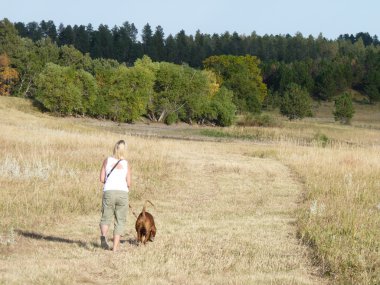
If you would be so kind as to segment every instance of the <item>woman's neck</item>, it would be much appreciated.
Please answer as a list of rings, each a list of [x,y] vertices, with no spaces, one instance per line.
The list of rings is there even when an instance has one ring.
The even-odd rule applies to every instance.
[[[113,156],[111,157],[117,160],[124,160],[124,157],[116,158],[118,157]]]

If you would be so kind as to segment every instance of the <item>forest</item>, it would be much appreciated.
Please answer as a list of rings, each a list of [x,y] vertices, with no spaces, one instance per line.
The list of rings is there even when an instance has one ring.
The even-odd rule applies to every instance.
[[[380,100],[380,45],[377,36],[362,32],[355,35],[345,34],[333,40],[327,39],[321,34],[316,38],[312,36],[304,37],[301,33],[281,35],[240,35],[236,32],[210,35],[197,31],[195,35],[187,35],[183,29],[175,35],[166,36],[161,25],[153,29],[148,23],[144,27],[140,33],[133,23],[126,22],[112,28],[101,24],[96,30],[90,25],[57,25],[52,21],[31,22],[26,24],[21,22],[13,23],[5,19],[0,22],[0,90],[3,96],[9,94],[33,98],[49,111],[65,115],[86,115],[130,122],[144,116],[150,120],[171,123],[182,121],[190,123],[209,123],[224,126],[232,124],[236,113],[258,113],[264,109],[278,108],[291,119],[312,115],[309,103],[311,99],[333,101],[352,92],[361,95],[351,99],[358,100],[362,103],[371,104]],[[302,100],[298,112],[290,114],[286,107]]]

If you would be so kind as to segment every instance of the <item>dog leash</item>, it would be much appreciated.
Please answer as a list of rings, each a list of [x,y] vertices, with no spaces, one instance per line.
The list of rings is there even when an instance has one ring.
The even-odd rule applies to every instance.
[[[130,204],[129,207],[131,210],[133,214],[137,219],[138,217],[134,211],[133,210]]]

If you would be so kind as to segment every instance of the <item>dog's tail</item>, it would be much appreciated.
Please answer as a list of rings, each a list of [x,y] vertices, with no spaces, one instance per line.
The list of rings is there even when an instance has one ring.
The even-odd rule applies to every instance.
[[[138,217],[134,211],[133,210],[130,204],[129,207],[131,210],[136,219],[138,218]]]
[[[155,207],[153,203],[149,200],[146,200],[143,207],[142,214],[143,212],[143,216],[145,219],[145,215],[146,207],[148,202],[154,207]]]

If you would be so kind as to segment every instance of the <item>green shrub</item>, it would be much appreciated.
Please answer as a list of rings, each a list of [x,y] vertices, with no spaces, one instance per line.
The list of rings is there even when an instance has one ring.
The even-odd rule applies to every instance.
[[[167,125],[171,125],[178,122],[178,115],[175,113],[171,113],[168,115],[167,116],[165,120],[165,122]]]
[[[269,90],[268,93],[268,97],[267,95],[263,103],[263,108],[267,110],[275,110],[275,109],[280,107],[282,98],[280,95],[281,94],[277,91]]]
[[[152,90],[154,82],[154,74],[149,69],[139,66],[128,68],[124,66],[120,66],[111,73],[110,80],[110,85],[105,95],[108,107],[108,112],[107,116],[112,119],[117,121],[124,122],[124,121],[131,122],[136,120],[142,115],[146,113],[146,108],[149,99],[148,95]]]
[[[82,114],[85,112],[85,108],[82,98],[83,86],[77,82],[78,80],[76,71],[70,67],[62,67],[55,64],[49,63],[36,79],[37,94],[35,99],[42,104],[49,111],[63,115]]]
[[[221,126],[228,126],[232,125],[235,119],[236,107],[232,101],[233,93],[226,88],[222,87],[214,96],[211,101],[210,106],[209,112],[207,116],[206,115],[207,119]]]
[[[324,134],[320,132],[319,132],[315,134],[314,139],[320,146],[325,147],[326,147],[327,143],[329,143],[330,140],[327,135]]]
[[[349,124],[355,112],[352,102],[352,99],[350,94],[346,92],[335,99],[335,109],[333,113],[334,117],[336,121],[339,121],[344,124]]]
[[[217,138],[233,138],[234,136],[221,130],[215,129],[205,129],[200,131],[200,134],[205,136]]]
[[[36,85],[37,89],[36,100],[45,108],[49,111],[63,115],[70,115],[77,114],[81,115],[88,114],[92,114],[92,111],[96,104],[98,89],[95,78],[91,74],[81,69],[77,70],[72,67],[63,67],[49,62],[36,79]]]
[[[245,114],[243,118],[237,124],[237,125],[242,126],[249,126],[268,127],[276,127],[280,125],[278,121],[272,116],[268,114],[252,115],[254,114],[249,113]]]
[[[280,109],[281,114],[287,116],[290,120],[297,119],[301,119],[308,116],[312,116],[312,104],[311,98],[308,92],[297,84],[292,83],[288,87],[284,94],[281,104]]]

